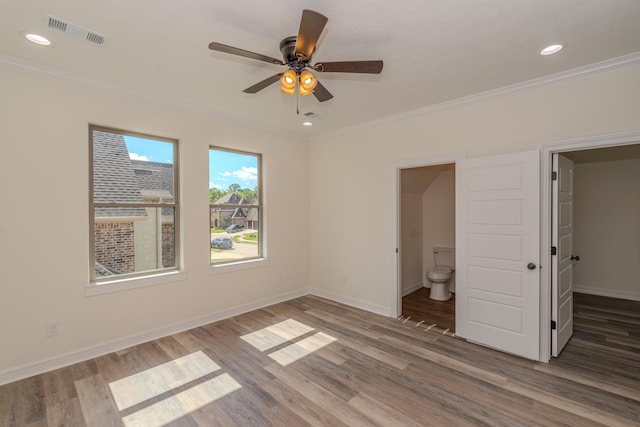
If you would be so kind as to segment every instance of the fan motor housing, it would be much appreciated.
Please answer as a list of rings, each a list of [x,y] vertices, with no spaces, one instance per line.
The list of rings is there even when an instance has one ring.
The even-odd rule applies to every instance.
[[[283,56],[283,60],[290,68],[299,73],[300,72],[307,67],[308,63],[311,59],[311,57],[300,60],[297,56],[295,52],[297,37],[295,36],[291,36],[284,39],[280,42],[280,49]]]

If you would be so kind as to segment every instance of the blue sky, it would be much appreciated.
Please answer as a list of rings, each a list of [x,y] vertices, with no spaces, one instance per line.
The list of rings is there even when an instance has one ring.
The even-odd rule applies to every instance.
[[[209,188],[227,189],[231,184],[236,183],[245,188],[253,189],[257,184],[257,157],[254,156],[215,150],[209,150]]]
[[[161,141],[145,139],[137,137],[127,136],[125,134],[124,138],[131,159],[164,163],[169,163],[173,164],[173,144]]]
[[[253,189],[257,184],[257,157],[243,154],[214,150],[209,150],[209,188],[227,189],[232,184],[237,183],[243,188]],[[160,141],[128,136],[124,135],[124,139],[131,159],[164,163],[173,163],[173,144]]]

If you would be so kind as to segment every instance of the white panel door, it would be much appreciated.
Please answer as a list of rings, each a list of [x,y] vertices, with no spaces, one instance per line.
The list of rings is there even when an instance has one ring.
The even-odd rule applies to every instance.
[[[555,329],[552,329],[552,356],[557,357],[560,353],[572,335],[573,329],[573,259],[573,201],[574,189],[573,162],[564,156],[554,153],[552,161],[552,169],[556,174],[556,179],[552,181],[552,246],[556,248],[556,256],[552,255],[552,305],[551,318],[555,325]]]
[[[534,360],[539,359],[539,196],[539,155],[537,150],[489,157],[462,160],[456,163],[456,334],[462,338]]]

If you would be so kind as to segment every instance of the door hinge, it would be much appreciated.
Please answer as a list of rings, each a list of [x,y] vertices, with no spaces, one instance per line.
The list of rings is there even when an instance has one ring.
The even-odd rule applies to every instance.
[[[397,247],[395,250],[396,253],[399,253],[399,249]]]
[[[553,171],[551,175],[551,179],[552,181],[556,181],[557,179],[557,172],[555,171]]]
[[[551,328],[552,330],[556,330],[556,321],[553,321],[552,319],[551,324]]]
[[[557,255],[557,248],[554,246],[552,246],[551,249],[551,255]]]

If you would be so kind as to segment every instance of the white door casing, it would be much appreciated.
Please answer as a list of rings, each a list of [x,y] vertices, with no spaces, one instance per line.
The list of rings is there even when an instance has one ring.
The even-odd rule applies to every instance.
[[[465,339],[534,360],[539,358],[539,239],[540,214],[539,159],[538,150],[494,156],[462,160],[456,163],[456,334]]]
[[[556,175],[556,179],[552,181],[552,247],[556,247],[556,255],[552,255],[552,302],[551,319],[555,327],[551,330],[552,344],[552,356],[557,357],[573,334],[573,221],[574,215],[573,208],[574,186],[573,163],[570,159],[554,152],[552,162],[553,171]]]

